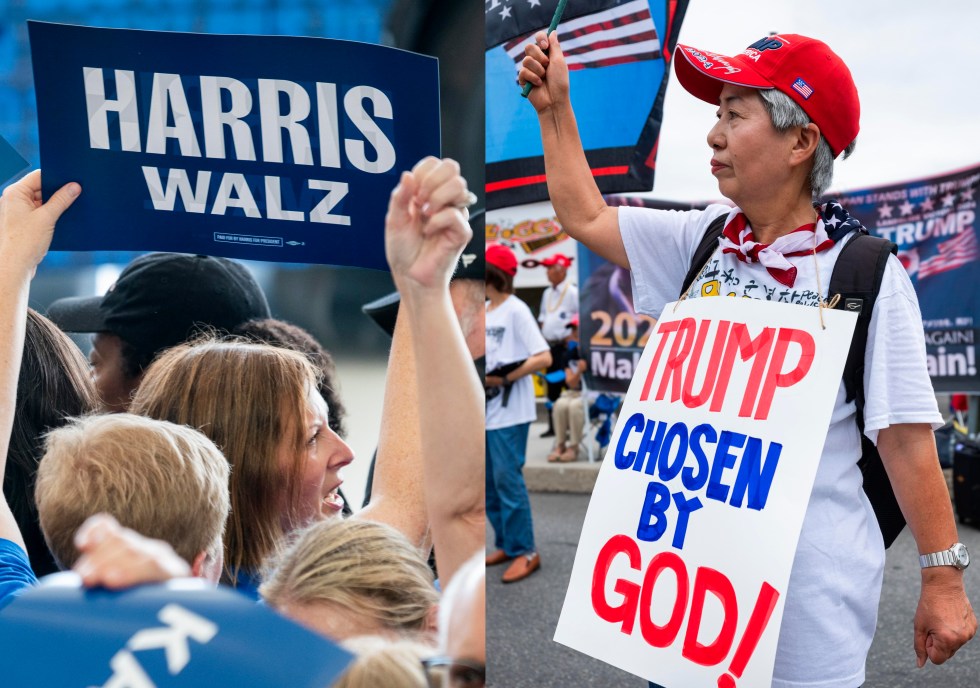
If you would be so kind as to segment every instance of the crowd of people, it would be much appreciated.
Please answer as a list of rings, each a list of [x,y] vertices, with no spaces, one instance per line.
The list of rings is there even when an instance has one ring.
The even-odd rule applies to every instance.
[[[485,681],[485,567],[503,565],[502,582],[521,582],[542,567],[524,475],[530,425],[538,419],[533,375],[545,376],[550,463],[571,463],[581,457],[585,416],[577,289],[567,273],[574,259],[558,253],[544,261],[548,282],[537,313],[514,295],[518,261],[510,247],[493,243],[461,258],[472,236],[468,210],[474,198],[454,161],[427,157],[401,176],[390,197],[385,226],[386,257],[398,292],[370,311],[392,336],[377,448],[366,503],[357,509],[343,496],[343,468],[356,459],[346,441],[345,408],[331,355],[308,331],[274,317],[261,288],[244,266],[226,258],[154,252],[130,262],[107,294],[59,300],[43,315],[28,307],[31,280],[48,249],[59,218],[84,191],[71,182],[43,201],[40,170],[7,187],[0,202],[0,477],[0,613],[57,570],[74,570],[82,586],[120,589],[190,576],[224,586],[349,649],[356,657],[335,686],[482,686]],[[735,204],[682,213],[605,205],[584,156],[569,95],[568,71],[556,35],[540,33],[529,47],[519,76],[539,117],[551,201],[567,233],[632,277],[636,310],[655,318],[672,299],[708,295],[709,268],[691,263],[704,237],[717,230],[716,263],[759,285],[806,283],[816,300],[799,305],[828,308],[822,291],[844,246],[867,231],[838,204],[817,202],[831,181],[834,159],[851,153],[860,127],[858,94],[845,63],[824,43],[800,36],[770,36],[737,57],[749,81],[720,76],[704,65],[703,53],[681,46],[673,61],[682,87],[719,108],[707,138],[720,191]],[[913,631],[918,664],[944,662],[976,633],[977,622],[963,589],[962,564],[945,560],[961,550],[931,432],[941,420],[926,370],[916,295],[899,262],[888,260],[870,321],[861,407],[840,388],[794,559],[775,663],[776,687],[860,685],[874,629],[885,549],[857,464],[863,439],[876,445],[921,554],[922,591]],[[66,333],[92,334],[88,361]],[[802,69],[821,93],[786,80]],[[483,552],[488,522],[495,547]]]
[[[337,686],[480,686],[485,676],[483,588],[484,484],[476,478],[483,469],[483,396],[462,316],[480,308],[451,293],[450,280],[472,232],[466,220],[473,199],[455,161],[426,158],[402,175],[390,198],[385,229],[386,254],[401,301],[393,333],[370,503],[355,511],[341,493],[342,469],[356,458],[344,440],[344,408],[334,383],[336,369],[328,352],[301,327],[272,319],[263,291],[242,265],[223,258],[154,253],[134,260],[105,295],[56,301],[46,317],[27,308],[31,280],[50,243],[58,219],[83,190],[71,182],[42,203],[39,170],[7,188],[0,203],[0,378],[0,453],[9,457],[0,467],[6,498],[0,502],[0,611],[57,569],[75,569],[84,585],[119,588],[193,575],[259,600],[303,626],[351,649],[357,658]],[[94,333],[89,364],[65,332]]]

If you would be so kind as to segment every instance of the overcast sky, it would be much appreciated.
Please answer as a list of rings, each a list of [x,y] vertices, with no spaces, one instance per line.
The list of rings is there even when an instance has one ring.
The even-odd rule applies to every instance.
[[[858,88],[862,109],[857,149],[852,157],[835,165],[834,190],[852,190],[936,174],[980,163],[980,3],[909,0],[736,0],[691,0],[678,40],[685,44],[732,56],[771,31],[805,34],[823,40],[848,63]],[[709,167],[710,153],[705,136],[714,120],[715,108],[692,97],[677,82],[672,70],[666,101],[653,197],[671,200],[708,200],[720,197]]]

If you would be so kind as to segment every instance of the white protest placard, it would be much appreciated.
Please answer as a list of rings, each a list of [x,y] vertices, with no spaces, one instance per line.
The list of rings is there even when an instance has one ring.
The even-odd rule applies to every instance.
[[[770,686],[786,591],[797,544],[857,316],[824,308],[822,329],[817,309],[750,299],[699,298],[666,307],[645,348],[628,391],[589,506],[554,640],[668,688],[695,686]]]

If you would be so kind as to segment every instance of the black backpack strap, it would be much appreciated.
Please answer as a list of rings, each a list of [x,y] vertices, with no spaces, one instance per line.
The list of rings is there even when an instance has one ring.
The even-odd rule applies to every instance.
[[[833,269],[828,296],[841,295],[835,308],[858,313],[858,318],[845,365],[843,376],[847,401],[854,401],[857,409],[856,419],[862,442],[862,456],[858,463],[864,477],[864,489],[873,508],[887,549],[905,526],[905,521],[876,447],[864,434],[865,391],[863,382],[865,353],[871,316],[890,254],[897,253],[897,245],[882,238],[860,233],[845,244],[840,253]]]
[[[858,313],[858,320],[846,362],[843,376],[848,402],[854,400],[858,408],[858,421],[863,431],[863,409],[864,405],[863,372],[868,330],[873,309],[890,254],[897,253],[897,245],[882,238],[860,233],[845,244],[838,257],[833,270],[828,295],[829,299],[838,294],[841,298],[835,308]]]
[[[702,268],[717,247],[719,238],[723,231],[727,214],[722,214],[710,223],[693,255],[689,269],[684,281],[680,295],[686,293]]]

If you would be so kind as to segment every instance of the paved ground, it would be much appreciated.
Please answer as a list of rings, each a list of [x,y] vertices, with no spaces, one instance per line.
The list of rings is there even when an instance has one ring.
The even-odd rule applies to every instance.
[[[642,680],[552,641],[588,502],[588,495],[532,493],[536,537],[544,565],[540,571],[521,583],[505,586],[499,583],[500,567],[488,569],[488,610],[487,635],[489,666],[488,685],[501,688],[534,688],[594,686],[619,686],[646,688]],[[977,688],[980,684],[980,641],[972,641],[945,666],[916,669],[911,636],[911,620],[915,610],[919,584],[918,565],[914,542],[907,530],[888,552],[877,634],[867,664],[866,688],[907,688],[937,684],[947,688]],[[967,588],[974,608],[980,609],[980,561],[967,571]],[[980,531],[960,526],[961,539],[980,560]],[[543,426],[533,425],[530,452],[547,451],[547,442],[536,438]]]

